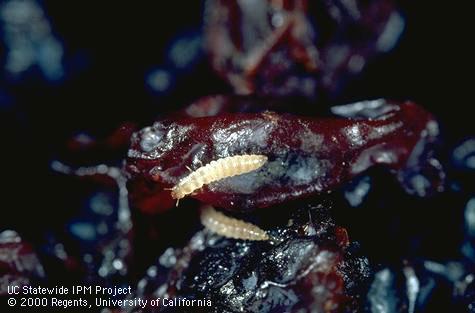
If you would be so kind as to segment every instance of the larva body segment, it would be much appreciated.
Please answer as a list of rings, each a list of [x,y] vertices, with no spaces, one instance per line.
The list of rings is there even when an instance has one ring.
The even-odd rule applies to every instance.
[[[233,156],[211,161],[210,163],[199,168],[182,179],[171,190],[171,194],[173,198],[178,200],[210,183],[226,178],[247,173],[255,170],[264,165],[267,161],[267,156],[263,155],[236,155],[238,156]]]
[[[220,212],[216,211],[212,206],[205,206],[201,212],[201,222],[204,227],[212,232],[225,237],[244,240],[262,241],[271,239],[265,231],[254,225],[234,218],[229,217]]]

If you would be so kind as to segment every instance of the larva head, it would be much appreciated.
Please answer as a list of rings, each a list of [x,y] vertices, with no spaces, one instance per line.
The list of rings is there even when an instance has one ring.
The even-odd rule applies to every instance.
[[[175,187],[171,189],[171,195],[173,199],[177,199],[178,200],[184,198],[186,194],[184,193],[183,188],[179,188],[179,185],[176,185]]]
[[[171,190],[171,195],[173,199],[177,199],[177,200],[181,199],[190,194],[196,189],[196,187],[193,183],[193,179],[190,179],[190,175],[188,175],[181,179],[178,184],[175,185]]]

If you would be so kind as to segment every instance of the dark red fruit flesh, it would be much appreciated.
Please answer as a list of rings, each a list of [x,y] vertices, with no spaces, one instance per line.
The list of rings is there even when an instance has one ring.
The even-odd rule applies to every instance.
[[[246,114],[224,114],[212,117],[170,119],[159,121],[135,134],[128,155],[126,169],[130,176],[129,184],[130,198],[133,205],[144,211],[151,212],[167,209],[174,205],[175,200],[171,198],[169,189],[190,173],[187,167],[194,170],[214,160],[242,154],[266,155],[269,161],[258,170],[241,175],[218,180],[189,195],[211,205],[231,210],[244,211],[279,204],[289,200],[330,191],[375,165],[382,165],[395,172],[403,183],[405,175],[399,175],[423,163],[419,159],[426,149],[427,144],[434,141],[438,133],[438,125],[431,114],[415,104],[410,102],[399,104],[385,102],[372,111],[358,103],[335,108],[335,113],[352,118],[315,118],[269,112]]]

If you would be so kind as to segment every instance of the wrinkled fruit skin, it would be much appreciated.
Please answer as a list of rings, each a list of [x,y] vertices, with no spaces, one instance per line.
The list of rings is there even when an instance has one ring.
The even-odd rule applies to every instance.
[[[212,117],[171,119],[159,121],[135,134],[128,155],[126,170],[130,177],[128,184],[132,205],[148,213],[171,208],[175,203],[167,189],[172,187],[189,173],[188,167],[194,170],[214,160],[231,156],[247,154],[264,155],[268,157],[268,162],[256,171],[216,181],[189,195],[207,204],[231,210],[243,211],[270,206],[294,199],[330,191],[375,165],[385,166],[395,173],[405,189],[411,192],[414,173],[420,170],[431,175],[425,189],[441,189],[441,165],[434,159],[429,158],[427,153],[429,144],[435,141],[438,133],[438,125],[431,114],[415,104],[410,102],[399,104],[382,101],[378,103],[358,103],[333,108],[333,112],[348,118],[314,118],[268,112],[249,114],[224,114]],[[421,195],[428,194],[421,190]]]
[[[392,0],[352,1],[326,1],[316,2],[304,0],[292,0],[276,1],[272,0],[240,1],[207,0],[205,8],[204,28],[205,38],[205,47],[208,52],[212,68],[234,88],[235,93],[243,95],[253,94],[276,97],[298,95],[310,98],[323,94],[332,96],[338,93],[350,77],[359,74],[370,60],[379,54],[388,52],[393,48],[404,28],[404,21]]]
[[[287,0],[282,2],[270,1],[239,2],[235,3],[218,0],[206,1],[205,22],[205,44],[210,56],[210,62],[213,68],[224,78],[228,80],[238,94],[265,93],[277,95],[302,94],[311,94],[315,88],[315,82],[309,74],[317,70],[318,53],[314,43],[315,33],[306,15],[307,7],[307,0]],[[304,68],[302,72],[298,67]]]
[[[177,307],[147,308],[146,312],[202,312],[357,312],[361,304],[363,294],[370,275],[370,269],[367,259],[358,255],[349,240],[346,230],[336,225],[328,214],[328,206],[302,205],[298,207],[292,207],[291,225],[274,226],[269,232],[274,241],[246,241],[230,239],[215,235],[203,230],[196,233],[187,245],[180,249],[169,249],[159,259],[159,263],[152,266],[150,272],[154,274],[154,278],[144,277],[136,295],[145,298],[182,297],[188,299],[211,299],[211,307],[193,308]]]

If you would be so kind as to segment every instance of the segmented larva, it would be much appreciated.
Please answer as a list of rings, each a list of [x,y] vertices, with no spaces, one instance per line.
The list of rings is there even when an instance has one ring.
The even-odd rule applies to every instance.
[[[171,189],[171,194],[173,198],[178,200],[210,183],[226,178],[250,172],[259,168],[267,162],[267,156],[263,155],[238,155],[212,161],[208,164],[201,167],[187,176],[180,180],[178,184]]]
[[[230,238],[246,240],[262,241],[271,239],[265,231],[254,225],[237,219],[226,216],[222,213],[217,211],[211,206],[205,206],[201,212],[201,222],[205,228],[219,235]]]

